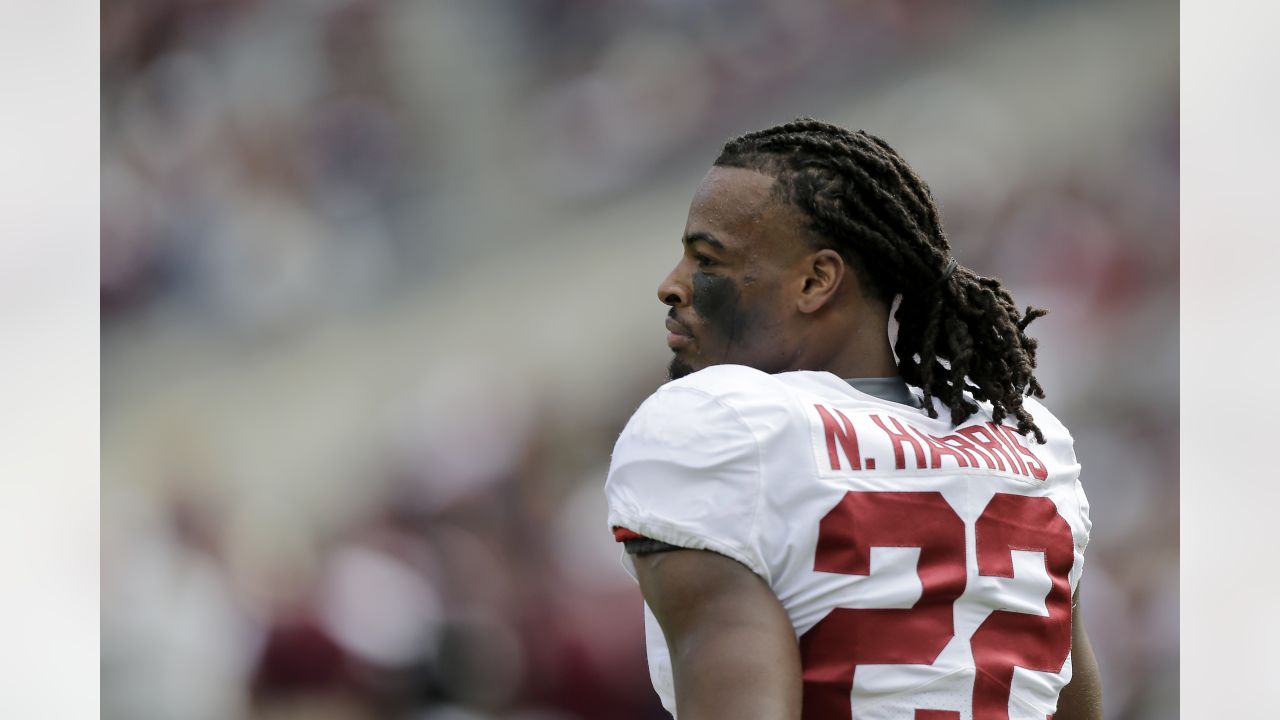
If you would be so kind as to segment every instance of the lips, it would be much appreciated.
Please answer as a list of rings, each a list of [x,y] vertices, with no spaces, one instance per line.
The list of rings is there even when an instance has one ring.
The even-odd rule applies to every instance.
[[[668,317],[665,324],[669,332],[667,339],[668,346],[673,350],[677,350],[687,346],[692,340],[692,334],[686,327],[671,317]]]

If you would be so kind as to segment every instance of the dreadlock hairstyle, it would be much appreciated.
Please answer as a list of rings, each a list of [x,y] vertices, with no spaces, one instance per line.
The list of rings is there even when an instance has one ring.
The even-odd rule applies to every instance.
[[[1042,444],[1045,438],[1022,403],[1023,395],[1045,396],[1035,376],[1037,341],[1024,333],[1030,322],[1048,311],[1030,307],[1020,313],[1010,294],[997,279],[984,277],[954,262],[929,188],[885,141],[861,130],[855,132],[808,118],[801,119],[728,140],[714,165],[752,169],[776,177],[775,192],[808,215],[812,230],[848,260],[869,293],[889,303],[899,294],[902,300],[894,316],[900,325],[894,348],[903,380],[924,390],[923,409],[932,417],[938,417],[931,398],[938,397],[951,411],[951,423],[960,425],[979,409],[965,394],[991,403],[996,424],[1013,414],[1019,434],[1031,434]]]

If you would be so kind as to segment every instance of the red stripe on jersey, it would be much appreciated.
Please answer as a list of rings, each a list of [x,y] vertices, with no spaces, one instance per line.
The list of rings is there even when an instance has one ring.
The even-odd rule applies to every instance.
[[[647,539],[643,536],[623,527],[618,526],[613,528],[613,533],[614,537],[617,542],[623,542],[628,540]]]

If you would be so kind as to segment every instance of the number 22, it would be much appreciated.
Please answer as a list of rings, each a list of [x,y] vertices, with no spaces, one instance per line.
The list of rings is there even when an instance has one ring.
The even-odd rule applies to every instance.
[[[867,664],[932,664],[954,636],[953,605],[964,591],[967,579],[964,523],[939,492],[849,492],[821,521],[814,567],[816,571],[869,576],[871,547],[919,547],[917,571],[923,589],[920,599],[909,609],[834,609],[799,639],[804,673],[803,717],[852,719],[850,695],[857,666]],[[1073,563],[1074,545],[1070,527],[1049,498],[997,493],[974,524],[979,575],[1013,578],[1012,550],[1042,551],[1052,586],[1045,601],[1048,617],[1005,610],[992,611],[970,638],[976,674],[972,707],[974,720],[1006,720],[1014,666],[1045,672],[1060,672],[1071,650],[1071,615],[1069,573]],[[960,717],[955,711],[917,709],[918,720],[947,720]]]

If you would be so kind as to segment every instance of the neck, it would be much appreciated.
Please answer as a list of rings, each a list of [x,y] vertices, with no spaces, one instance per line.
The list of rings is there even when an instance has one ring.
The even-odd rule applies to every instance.
[[[819,355],[808,358],[803,369],[814,369],[829,372],[843,378],[897,377],[899,373],[895,357],[888,337],[886,316],[881,323],[877,317],[867,322],[844,323],[837,329],[826,328],[820,330],[820,335],[805,345],[810,348],[824,348],[824,338],[828,344],[832,337],[842,338],[842,342],[834,346],[829,345]]]

